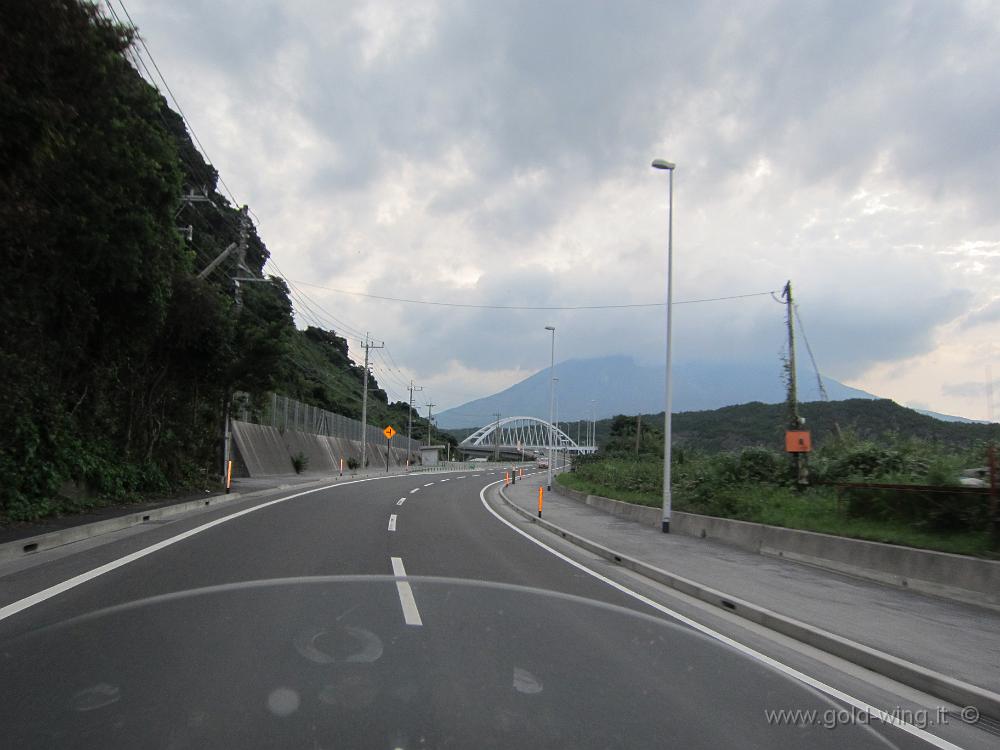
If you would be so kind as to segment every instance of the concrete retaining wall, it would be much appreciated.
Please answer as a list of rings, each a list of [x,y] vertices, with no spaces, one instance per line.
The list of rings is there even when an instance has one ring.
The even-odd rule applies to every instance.
[[[339,471],[341,457],[347,465],[348,459],[361,460],[361,445],[358,441],[289,430],[283,432],[273,427],[237,421],[232,421],[232,430],[236,452],[234,463],[243,466],[250,477],[259,477],[289,474],[293,472],[292,457],[300,453],[308,459],[307,471],[311,472],[334,473]],[[367,449],[369,467],[385,466],[386,456],[386,444],[369,443]],[[406,462],[406,450],[391,448],[389,460],[390,467],[404,466]]]
[[[1000,562],[971,557],[853,539],[818,533],[674,511],[671,522],[672,532],[721,541],[762,554],[805,563],[863,578],[993,608],[1000,608]],[[556,484],[561,494],[611,514],[657,528],[661,526],[661,509],[581,493]]]

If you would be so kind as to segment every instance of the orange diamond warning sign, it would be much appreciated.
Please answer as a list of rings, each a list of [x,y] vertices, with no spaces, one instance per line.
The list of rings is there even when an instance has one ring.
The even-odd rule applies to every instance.
[[[396,430],[390,425],[385,427],[383,431],[387,439],[391,440],[396,434]]]

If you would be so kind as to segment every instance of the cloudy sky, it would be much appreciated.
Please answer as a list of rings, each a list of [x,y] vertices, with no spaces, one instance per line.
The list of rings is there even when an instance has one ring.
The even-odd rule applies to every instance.
[[[343,292],[478,305],[563,306],[661,302],[664,295],[668,174],[649,168],[656,156],[675,161],[674,299],[689,300],[776,290],[792,279],[810,342],[824,374],[906,404],[985,419],[987,370],[999,377],[1000,277],[1000,3],[983,1],[659,2],[406,0],[401,2],[125,0],[133,19],[214,164],[239,200],[251,205],[278,269],[296,288],[299,325],[321,324],[352,336],[369,331],[389,348],[376,359],[376,373],[396,399],[412,377],[442,409],[507,386],[548,364],[548,323],[557,326],[557,359],[627,353],[646,363],[663,360],[663,308],[545,312],[453,308],[377,300]],[[774,361],[782,350],[782,308],[765,296],[675,307],[675,360]]]

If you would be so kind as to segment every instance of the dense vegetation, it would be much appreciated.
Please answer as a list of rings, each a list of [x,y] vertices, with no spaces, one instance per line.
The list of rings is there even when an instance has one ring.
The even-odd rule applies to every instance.
[[[838,434],[850,433],[863,440],[894,440],[899,436],[918,439],[959,449],[972,447],[991,440],[1000,442],[1000,425],[946,422],[920,413],[889,400],[852,399],[841,401],[800,403],[799,409],[817,447],[836,439]],[[736,450],[746,447],[780,448],[782,445],[787,405],[753,402],[707,411],[683,412],[672,415],[673,444],[686,448],[709,452]],[[611,419],[598,420],[596,427],[598,445],[604,449],[612,437],[620,441],[628,434],[634,443],[634,418],[620,415]],[[662,444],[663,412],[653,415],[641,415],[642,430],[653,446]]]
[[[963,469],[985,465],[985,444],[969,439],[947,443],[899,435],[891,421],[877,439],[868,439],[849,429],[823,440],[810,459],[810,472],[814,485],[804,492],[798,490],[788,457],[772,449],[753,446],[731,451],[705,451],[683,443],[674,448],[672,467],[673,507],[677,510],[970,554],[986,554],[989,547],[989,503],[987,495],[972,496],[951,491]],[[662,494],[662,432],[648,431],[635,452],[635,417],[615,417],[601,453],[578,461],[574,472],[559,479],[574,489],[658,507]],[[897,491],[838,489],[833,484],[851,482],[924,485],[935,488]],[[862,402],[879,414],[886,402]],[[782,414],[778,406],[774,418],[780,435]],[[977,435],[979,425],[957,425]],[[711,445],[708,429],[702,434]]]
[[[217,190],[218,175],[196,150],[181,119],[125,59],[134,34],[102,17],[93,4],[70,0],[13,0],[5,4],[0,33],[0,239],[6,282],[0,305],[0,520],[28,519],[66,508],[69,485],[82,486],[90,497],[121,498],[210,482],[217,471],[223,408],[235,390],[257,395],[271,389],[333,411],[360,418],[361,369],[349,361],[346,342],[332,331],[295,329],[289,292],[281,279],[241,285],[241,305],[236,304],[231,258],[202,281],[196,274],[240,235],[240,211]],[[390,404],[375,382],[369,422],[406,421],[406,404]],[[269,252],[250,224],[245,264],[260,277]],[[211,203],[185,203],[181,196],[201,192]],[[190,241],[177,229],[192,226]]]

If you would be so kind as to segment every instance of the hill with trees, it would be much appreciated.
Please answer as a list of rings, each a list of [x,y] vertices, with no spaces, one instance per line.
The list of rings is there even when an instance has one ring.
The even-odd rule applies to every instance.
[[[59,494],[68,482],[83,486],[94,496],[118,499],[209,482],[219,473],[224,406],[237,390],[260,396],[272,390],[331,411],[360,418],[361,368],[349,360],[347,342],[332,331],[295,328],[289,290],[282,279],[263,274],[269,251],[240,208],[219,191],[219,175],[196,149],[182,119],[127,60],[136,32],[102,16],[95,5],[75,0],[13,0],[5,4],[0,39],[0,233],[6,287],[0,299],[0,521],[32,518],[68,507]],[[203,278],[198,273],[245,232],[245,268],[265,282],[236,284],[232,256]],[[407,404],[391,403],[372,380],[369,422],[405,422]],[[415,419],[416,434],[423,434],[425,420]]]
[[[818,447],[842,433],[850,433],[860,440],[899,439],[916,439],[956,449],[970,448],[987,442],[1000,440],[1000,424],[947,422],[925,415],[886,399],[851,399],[840,401],[819,401],[800,404],[800,413],[806,420],[805,428],[811,431],[814,445]],[[675,446],[711,453],[754,447],[782,450],[787,413],[787,405],[753,402],[707,411],[695,411],[675,413],[672,422],[673,441]],[[636,416],[619,415],[611,419],[598,421],[596,431],[599,448],[619,451],[635,450]],[[641,449],[662,452],[663,417],[661,413],[642,415]]]

